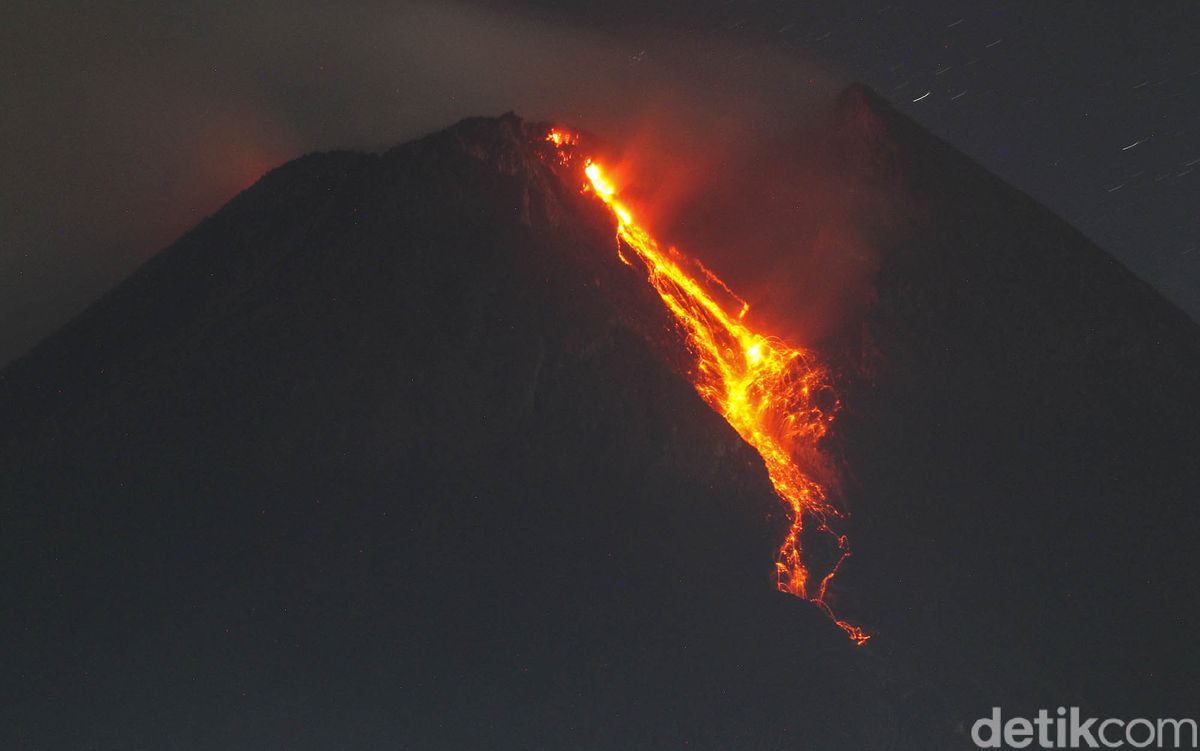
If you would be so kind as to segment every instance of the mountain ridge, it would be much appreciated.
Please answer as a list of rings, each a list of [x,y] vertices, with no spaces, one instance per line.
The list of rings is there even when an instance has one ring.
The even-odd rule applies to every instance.
[[[13,746],[146,745],[286,745],[318,748],[355,739],[361,747],[497,745],[896,748],[961,748],[966,726],[999,701],[1012,708],[1070,702],[1118,711],[1186,707],[1194,694],[1185,633],[1198,612],[1185,544],[1196,525],[1194,489],[1196,334],[1121,273],[1078,275],[1072,258],[1105,268],[1086,239],[984,171],[894,130],[899,114],[874,111],[864,143],[895,152],[882,177],[896,213],[874,282],[874,301],[827,355],[844,407],[826,446],[844,466],[855,551],[833,595],[877,637],[858,650],[812,606],[773,590],[773,555],[787,526],[760,459],[696,394],[686,378],[687,349],[650,285],[615,257],[612,216],[543,163],[544,127],[512,116],[474,118],[378,155],[335,152],[301,158],[273,171],[0,376],[0,487],[5,543],[4,590],[18,594],[4,633],[12,671],[2,690],[20,710],[0,727]]]

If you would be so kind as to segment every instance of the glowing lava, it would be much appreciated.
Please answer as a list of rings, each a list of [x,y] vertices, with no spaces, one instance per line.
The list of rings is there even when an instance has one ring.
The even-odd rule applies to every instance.
[[[826,600],[829,584],[851,552],[846,537],[833,532],[829,521],[843,516],[828,500],[822,487],[798,466],[797,457],[804,452],[814,452],[835,414],[838,404],[820,406],[818,394],[827,390],[826,373],[809,353],[752,329],[743,320],[750,307],[705,267],[682,256],[674,247],[664,251],[650,234],[636,222],[630,209],[617,199],[617,191],[598,162],[577,153],[578,135],[556,128],[547,135],[563,165],[583,164],[586,181],[582,187],[604,202],[616,216],[619,259],[629,264],[622,251],[627,247],[643,262],[649,280],[685,334],[696,360],[691,378],[697,393],[761,454],[777,496],[788,506],[791,526],[776,559],[778,588],[816,604],[860,646],[871,637],[860,628],[837,618]],[[836,543],[839,559],[815,586],[800,549],[806,519]],[[731,315],[716,297],[730,297],[741,307]]]

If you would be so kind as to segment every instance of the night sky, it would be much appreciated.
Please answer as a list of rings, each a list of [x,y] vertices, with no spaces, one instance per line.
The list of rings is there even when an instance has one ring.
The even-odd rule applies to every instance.
[[[468,116],[514,110],[527,117],[565,119],[608,131],[675,95],[693,119],[738,106],[749,118],[792,117],[805,101],[856,78],[865,82],[919,122],[1071,222],[1195,317],[1200,317],[1200,72],[1200,4],[1186,0],[1154,3],[750,2],[537,2],[516,4],[372,3],[360,5],[280,2],[196,3],[132,1],[102,7],[38,1],[10,4],[0,39],[3,174],[0,192],[0,363],[15,357],[272,166],[316,148],[383,148]]]

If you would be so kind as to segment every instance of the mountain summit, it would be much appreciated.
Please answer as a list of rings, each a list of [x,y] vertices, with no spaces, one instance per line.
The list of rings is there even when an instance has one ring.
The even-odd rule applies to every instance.
[[[566,748],[962,748],[971,723],[994,707],[1083,706],[1122,715],[1161,716],[1195,704],[1197,594],[1188,552],[1196,531],[1200,334],[1194,324],[1071,228],[896,112],[864,87],[843,93],[831,136],[847,175],[888,195],[892,214],[868,305],[823,348],[843,409],[822,447],[841,469],[840,493],[854,523],[855,555],[838,577],[838,598],[877,635],[859,649],[812,604],[775,591],[774,555],[788,526],[761,458],[691,387],[687,344],[645,276],[618,256],[612,215],[546,160],[546,127],[515,118],[473,119],[378,155],[338,152],[305,156],[265,176],[0,375],[0,529],[4,553],[4,747]]]

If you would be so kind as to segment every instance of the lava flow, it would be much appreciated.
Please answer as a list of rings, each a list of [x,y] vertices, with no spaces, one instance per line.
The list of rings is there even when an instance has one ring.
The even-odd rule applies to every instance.
[[[554,145],[560,163],[566,166],[583,166],[583,191],[590,192],[610,208],[616,218],[619,259],[629,264],[621,249],[629,248],[646,268],[647,278],[684,332],[697,362],[691,378],[697,393],[761,455],[776,493],[787,506],[791,523],[776,560],[778,589],[814,603],[860,646],[871,637],[862,629],[836,617],[827,601],[828,586],[851,553],[846,536],[834,533],[829,521],[843,516],[829,501],[823,488],[797,465],[798,453],[814,450],[831,423],[837,404],[823,408],[817,394],[827,389],[825,371],[808,352],[749,328],[744,318],[750,307],[705,267],[682,256],[674,247],[664,250],[648,232],[635,221],[629,208],[617,199],[617,191],[598,162],[578,153],[578,135],[556,128],[546,138]],[[837,548],[837,562],[815,585],[801,551],[806,520],[816,525],[812,530],[831,539]],[[730,313],[717,297],[733,298],[738,312]]]

